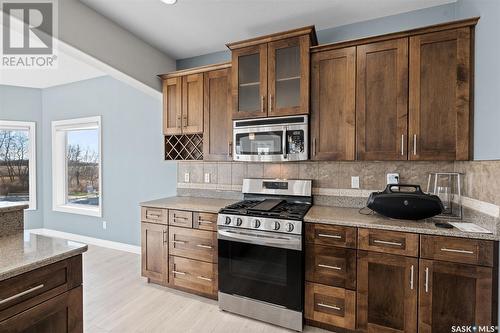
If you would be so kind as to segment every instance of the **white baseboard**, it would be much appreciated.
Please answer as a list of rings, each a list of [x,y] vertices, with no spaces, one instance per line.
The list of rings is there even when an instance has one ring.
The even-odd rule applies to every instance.
[[[141,247],[128,244],[95,238],[76,234],[63,232],[55,230],[43,228],[38,229],[32,229],[26,230],[31,233],[48,236],[59,238],[67,239],[73,241],[107,248],[117,250],[138,254],[141,254]]]

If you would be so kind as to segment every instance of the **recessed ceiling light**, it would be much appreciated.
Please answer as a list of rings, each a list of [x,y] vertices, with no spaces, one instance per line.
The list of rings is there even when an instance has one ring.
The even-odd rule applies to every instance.
[[[176,3],[178,1],[176,0],[159,0],[166,4],[172,5]]]

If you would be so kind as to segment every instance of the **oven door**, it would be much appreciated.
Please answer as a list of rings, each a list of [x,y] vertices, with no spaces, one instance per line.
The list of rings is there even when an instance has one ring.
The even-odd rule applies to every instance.
[[[303,311],[303,256],[301,235],[285,235],[281,236],[265,232],[224,227],[220,227],[218,231],[218,255],[219,291],[231,295],[239,296],[284,307],[291,310],[298,311]]]

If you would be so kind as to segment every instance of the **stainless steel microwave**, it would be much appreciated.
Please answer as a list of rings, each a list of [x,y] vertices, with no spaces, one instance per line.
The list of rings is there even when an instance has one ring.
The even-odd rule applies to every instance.
[[[299,161],[308,159],[308,115],[266,118],[239,120],[233,121],[233,155],[235,161],[251,161],[268,162]]]

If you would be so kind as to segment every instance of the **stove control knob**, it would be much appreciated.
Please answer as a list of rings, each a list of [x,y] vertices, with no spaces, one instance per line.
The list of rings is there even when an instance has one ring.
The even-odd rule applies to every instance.
[[[281,226],[279,222],[278,221],[274,221],[273,225],[273,229],[275,230],[279,230]]]
[[[286,231],[288,232],[292,232],[294,229],[294,225],[291,223],[287,223],[286,227]]]
[[[257,219],[255,219],[254,222],[254,228],[259,228],[261,224],[261,221]]]
[[[225,224],[228,225],[231,223],[231,218],[230,217],[226,217],[225,220]]]
[[[241,218],[237,218],[236,221],[236,226],[241,226],[242,224],[242,219]]]

